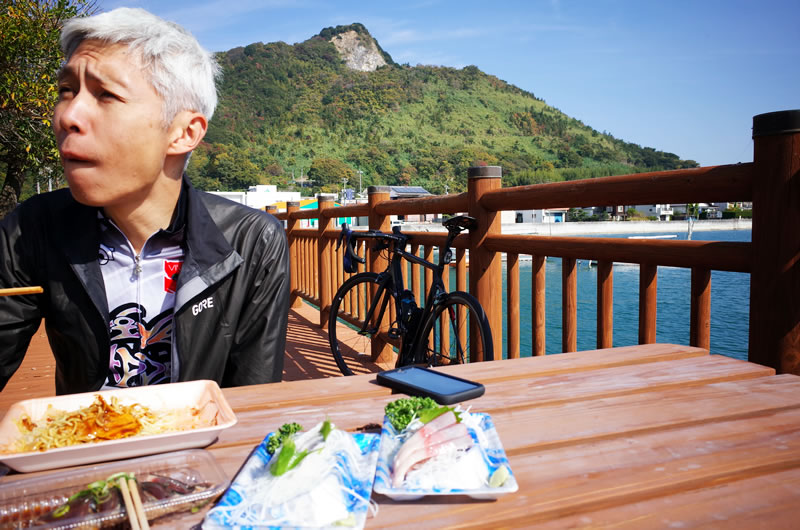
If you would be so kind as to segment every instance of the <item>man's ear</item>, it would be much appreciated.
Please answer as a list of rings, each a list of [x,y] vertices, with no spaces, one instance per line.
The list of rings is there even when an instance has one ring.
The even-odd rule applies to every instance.
[[[170,142],[167,152],[168,155],[177,155],[186,154],[194,150],[206,134],[208,123],[205,117],[200,113],[188,111],[181,111],[175,118],[170,128]]]

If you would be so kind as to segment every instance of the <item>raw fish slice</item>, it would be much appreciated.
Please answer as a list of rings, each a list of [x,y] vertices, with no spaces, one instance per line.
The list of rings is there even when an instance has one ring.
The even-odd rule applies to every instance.
[[[398,461],[415,450],[419,449],[425,445],[425,441],[434,433],[439,430],[446,428],[456,423],[457,419],[454,413],[450,410],[445,413],[430,421],[412,435],[401,447],[395,456],[394,462]]]
[[[444,429],[440,430],[426,440],[425,445],[403,456],[403,458],[395,461],[393,476],[393,486],[398,487],[403,483],[406,475],[411,468],[418,463],[438,455],[447,450],[467,449],[473,446],[474,442],[468,431],[466,426],[462,424],[456,424]]]
[[[468,428],[463,424],[457,423],[433,432],[425,439],[423,444],[410,451],[404,450],[412,440],[407,441],[397,453],[393,461],[392,469],[397,469],[401,467],[404,461],[406,461],[412,456],[424,449],[436,445],[464,436],[468,436]]]

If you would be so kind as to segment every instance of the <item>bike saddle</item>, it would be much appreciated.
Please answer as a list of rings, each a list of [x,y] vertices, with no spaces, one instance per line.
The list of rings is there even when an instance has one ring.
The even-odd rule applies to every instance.
[[[477,222],[475,218],[469,216],[463,215],[452,217],[446,220],[442,223],[448,230],[452,230],[456,229],[459,231],[470,229],[475,229],[477,226]]]

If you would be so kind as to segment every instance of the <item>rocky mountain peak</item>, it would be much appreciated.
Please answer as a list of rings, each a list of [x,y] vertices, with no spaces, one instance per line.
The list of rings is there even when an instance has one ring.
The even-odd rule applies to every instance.
[[[362,24],[356,22],[352,24],[333,27],[324,28],[317,37],[321,38],[333,44],[347,67],[354,70],[366,72],[371,72],[382,66],[395,64],[389,54],[385,52]]]
[[[351,69],[359,71],[368,72],[374,71],[378,68],[387,64],[373,37],[363,35],[354,30],[349,30],[333,36],[329,41],[336,47],[347,66]]]

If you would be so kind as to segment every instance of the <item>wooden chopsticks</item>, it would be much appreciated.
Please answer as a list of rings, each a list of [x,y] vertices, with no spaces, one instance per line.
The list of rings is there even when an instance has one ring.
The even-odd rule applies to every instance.
[[[127,478],[124,476],[119,478],[118,484],[121,491],[132,530],[150,530],[149,524],[144,510],[139,492],[137,481],[133,478]]]
[[[43,292],[43,288],[39,286],[32,286],[28,287],[8,288],[0,289],[0,296],[24,295],[29,294],[38,294]]]

